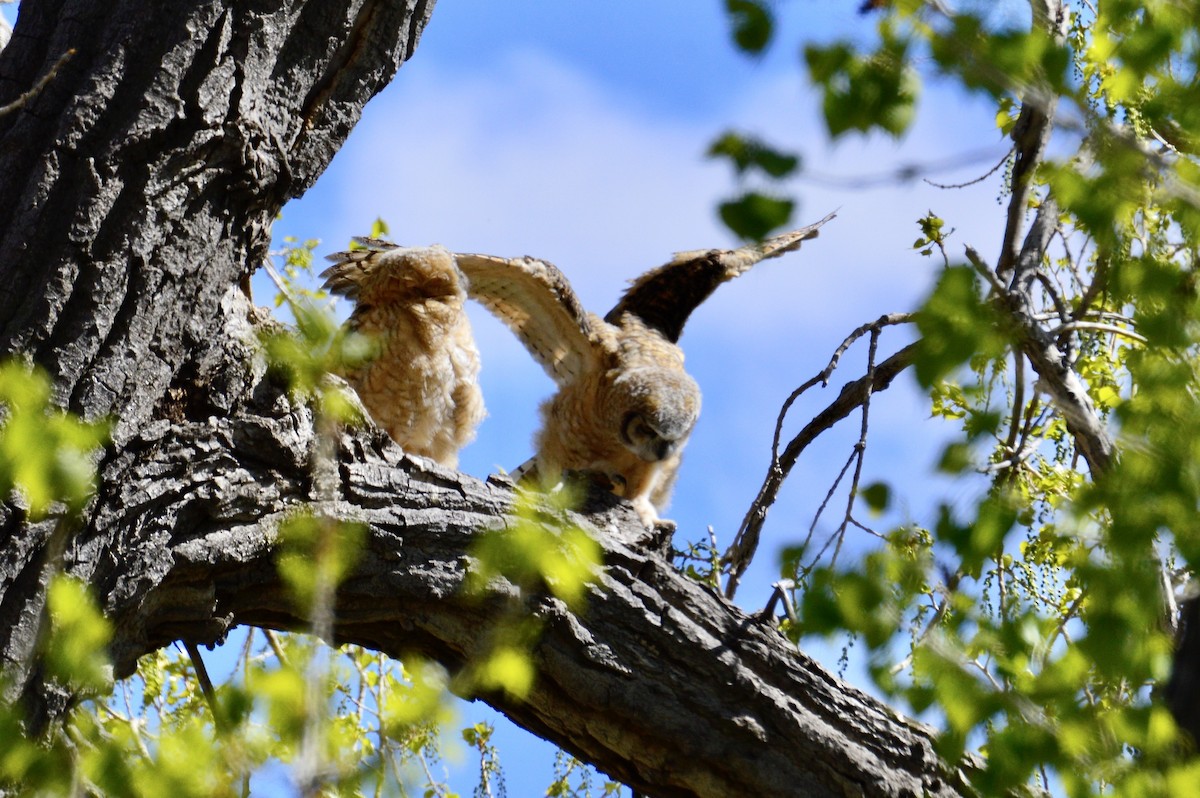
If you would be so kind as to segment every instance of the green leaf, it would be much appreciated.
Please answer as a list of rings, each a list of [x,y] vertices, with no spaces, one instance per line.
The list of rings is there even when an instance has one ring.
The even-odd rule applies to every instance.
[[[984,561],[1001,550],[1005,537],[1017,521],[1017,512],[1010,502],[998,497],[990,497],[979,507],[977,517],[973,523],[961,524],[955,520],[948,505],[943,504],[939,511],[939,518],[935,528],[935,537],[939,542],[946,543],[953,547],[959,556],[962,572],[976,577],[981,573]]]
[[[1001,320],[997,312],[982,300],[974,270],[965,265],[944,270],[932,293],[917,315],[917,326],[922,336],[919,342],[915,360],[916,377],[923,387],[929,388],[978,354],[994,359],[1003,355],[1006,350],[1006,341],[1000,333]]]
[[[359,559],[367,530],[366,525],[302,513],[292,516],[280,524],[278,565],[280,574],[298,606],[306,612],[314,611],[314,601],[321,598],[322,590],[331,591],[347,577]]]
[[[475,683],[477,687],[488,691],[502,690],[509,695],[521,699],[526,698],[532,688],[536,674],[531,657],[528,653],[518,648],[505,646],[495,649],[478,670]]]
[[[772,148],[756,138],[741,135],[727,131],[710,146],[707,155],[712,158],[729,158],[739,176],[752,169],[760,170],[772,178],[781,179],[795,172],[800,162],[799,157],[793,154],[781,152]]]
[[[733,38],[738,47],[746,53],[758,54],[764,51],[772,37],[774,25],[772,15],[764,4],[755,0],[726,0],[726,8],[733,30]]]
[[[36,520],[47,514],[55,502],[63,502],[71,513],[81,510],[95,490],[95,452],[108,441],[110,425],[105,421],[86,422],[60,410],[52,404],[50,378],[43,372],[10,360],[0,367],[0,400],[7,412],[0,426],[0,491],[6,494],[14,488],[18,489],[27,505],[30,516]]]
[[[916,73],[907,63],[907,42],[893,39],[886,41],[878,52],[866,56],[860,55],[848,44],[841,42],[826,46],[810,45],[805,48],[805,58],[812,82],[822,88],[824,117],[830,135],[836,138],[852,130],[867,132],[877,128],[897,137],[909,128],[915,116],[915,107],[920,88]]]
[[[891,495],[890,487],[886,484],[881,482],[877,482],[867,486],[860,491],[860,495],[873,513],[879,514],[886,510],[890,503]]]
[[[370,236],[372,238],[385,238],[390,235],[390,228],[386,221],[381,217],[377,217],[372,224]]]
[[[111,687],[111,665],[108,657],[107,646],[112,637],[111,626],[100,610],[85,584],[75,579],[59,575],[51,582],[47,595],[47,605],[50,618],[50,634],[47,642],[45,661],[49,672],[65,683],[85,692],[101,692]]]
[[[581,609],[589,586],[594,582],[601,563],[600,545],[583,529],[572,525],[558,533],[542,522],[540,504],[546,497],[538,493],[521,491],[513,514],[511,528],[488,531],[479,536],[471,551],[475,564],[468,575],[466,586],[469,593],[482,593],[491,580],[499,576],[524,589],[539,589],[544,586],[571,608]],[[558,494],[567,505],[574,504],[574,500]]]
[[[719,207],[720,217],[727,227],[742,239],[756,241],[762,240],[773,231],[787,224],[792,215],[795,205],[792,200],[775,198],[756,192],[749,192],[736,199],[724,202]]]

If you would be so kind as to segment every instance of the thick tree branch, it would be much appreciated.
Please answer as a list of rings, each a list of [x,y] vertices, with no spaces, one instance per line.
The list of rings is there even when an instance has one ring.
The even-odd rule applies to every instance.
[[[122,488],[103,497],[96,513],[98,527],[137,530],[139,567],[114,569],[89,559],[87,543],[80,541],[68,556],[73,568],[104,587],[120,636],[114,650],[119,673],[130,673],[137,656],[180,638],[200,643],[218,640],[235,624],[304,630],[309,622],[295,611],[275,571],[274,545],[276,522],[300,508],[369,524],[370,532],[360,567],[338,592],[334,632],[337,642],[354,642],[395,655],[420,653],[455,669],[485,652],[489,634],[516,588],[499,584],[493,601],[463,595],[471,544],[481,530],[504,524],[514,498],[505,481],[482,482],[405,455],[377,430],[345,430],[339,442],[340,496],[319,502],[303,484],[314,441],[311,416],[267,381],[248,387],[255,399],[228,418],[150,424],[105,470],[105,484]],[[635,513],[625,504],[597,515],[545,520],[552,526],[577,522],[603,545],[605,570],[579,616],[545,594],[520,597],[545,626],[533,652],[539,679],[527,702],[493,694],[484,698],[519,723],[651,796],[779,795],[845,796],[959,795],[933,751],[930,730],[900,720],[885,705],[841,683],[798,651],[770,624],[745,615],[710,589],[680,575],[661,557],[630,546],[628,530],[641,528]]]

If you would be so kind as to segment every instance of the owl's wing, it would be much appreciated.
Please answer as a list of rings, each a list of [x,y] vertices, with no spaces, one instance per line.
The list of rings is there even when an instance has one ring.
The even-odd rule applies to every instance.
[[[350,325],[356,325],[365,313],[374,309],[438,298],[461,297],[465,292],[452,254],[442,246],[406,247],[375,238],[354,237],[358,248],[329,255],[326,259],[333,263],[319,275],[325,280],[323,287],[331,293],[344,296],[356,303]]]
[[[775,257],[799,248],[802,242],[817,236],[821,227],[837,215],[832,213],[814,224],[766,239],[760,243],[731,250],[699,250],[676,253],[671,261],[636,278],[618,303],[605,317],[606,322],[616,324],[624,313],[631,313],[672,341],[676,343],[691,312],[710,296],[719,285],[744,273],[761,260]]]
[[[543,367],[556,383],[562,385],[590,370],[594,366],[593,324],[566,278],[558,268],[549,263],[529,257],[507,259],[494,256],[474,254],[456,254],[455,258],[468,283],[468,295],[485,306],[516,334],[531,354]]]
[[[331,293],[356,301],[359,297],[361,283],[366,269],[370,266],[373,251],[382,251],[369,249],[356,249],[347,251],[332,253],[325,258],[333,263],[318,275],[325,281],[322,287]]]
[[[392,266],[402,263],[408,256],[408,249],[384,240],[365,237],[353,237],[353,241],[359,248],[331,254],[325,258],[333,263],[318,275],[325,280],[323,288],[333,294],[343,296],[362,305],[372,305],[372,294],[379,275],[390,270]]]

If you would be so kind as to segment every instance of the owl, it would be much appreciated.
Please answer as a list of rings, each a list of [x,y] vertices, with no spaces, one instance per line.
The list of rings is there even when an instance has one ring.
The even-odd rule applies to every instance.
[[[322,273],[326,289],[356,302],[347,325],[370,338],[376,349],[374,359],[344,376],[355,389],[368,413],[405,451],[428,457],[450,468],[457,465],[458,451],[472,439],[485,411],[478,383],[479,356],[465,311],[466,284],[452,254],[443,247],[402,247],[372,239],[355,239],[363,248],[327,256],[334,263]]]
[[[735,250],[702,250],[678,253],[671,261],[636,278],[614,308],[603,318],[585,311],[564,275],[554,265],[528,257],[512,259],[461,253],[454,257],[468,281],[468,295],[484,305],[516,334],[557,385],[557,392],[541,405],[541,427],[535,438],[535,457],[517,472],[533,474],[544,489],[557,486],[566,472],[584,472],[631,502],[648,528],[658,524],[676,478],[685,445],[701,410],[701,390],[684,368],[684,355],[677,343],[689,315],[721,284],[749,270],[755,263],[798,248],[803,241],[814,237],[832,214],[814,225]]]

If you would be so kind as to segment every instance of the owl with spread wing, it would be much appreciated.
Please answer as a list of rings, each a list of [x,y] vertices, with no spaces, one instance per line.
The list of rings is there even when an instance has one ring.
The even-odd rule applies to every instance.
[[[815,224],[734,250],[702,250],[678,253],[671,261],[636,278],[615,307],[603,318],[585,311],[564,275],[554,265],[528,257],[511,259],[460,253],[454,257],[467,280],[467,295],[480,302],[513,331],[557,385],[557,392],[541,405],[542,426],[535,439],[535,457],[518,472],[530,472],[545,489],[559,484],[566,472],[590,473],[633,504],[646,526],[658,525],[676,478],[684,447],[699,415],[702,391],[684,369],[684,355],[677,343],[688,317],[719,285],[742,274],[758,262],[797,249],[803,241],[815,237],[833,214]]]
[[[459,450],[472,439],[485,411],[478,383],[479,357],[465,309],[466,284],[452,254],[443,247],[399,247],[386,241],[355,239],[361,248],[327,256],[334,264],[322,273],[326,289],[356,302],[348,327],[368,336],[376,349],[372,360],[344,376],[355,389],[371,417],[407,452],[428,457],[448,467],[456,467]]]

